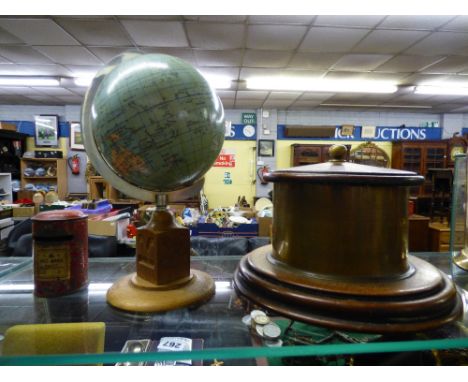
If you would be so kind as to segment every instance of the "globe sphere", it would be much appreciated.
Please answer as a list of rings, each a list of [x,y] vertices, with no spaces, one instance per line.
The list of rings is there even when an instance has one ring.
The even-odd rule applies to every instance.
[[[223,145],[225,128],[223,107],[215,92],[204,78],[194,67],[182,60],[171,56],[159,54],[128,54],[111,61],[105,68],[98,73],[86,95],[82,110],[82,120],[85,148],[93,164],[104,177],[106,172],[114,179],[122,180],[111,182],[115,187],[123,191],[130,187],[118,187],[124,184],[156,192],[167,192],[190,186],[202,177],[212,166]]]

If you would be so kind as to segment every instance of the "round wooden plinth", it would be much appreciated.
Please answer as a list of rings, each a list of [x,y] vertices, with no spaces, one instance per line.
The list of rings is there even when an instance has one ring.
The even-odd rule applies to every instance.
[[[211,277],[204,272],[191,269],[192,278],[187,283],[178,286],[172,289],[156,289],[136,286],[132,280],[135,276],[135,273],[128,275],[117,280],[107,292],[107,300],[109,304],[115,307],[126,311],[151,313],[168,311],[185,307],[194,306],[206,301],[211,298],[215,291],[215,286]]]
[[[462,302],[452,281],[444,274],[430,264],[413,256],[409,256],[409,262],[413,270],[406,278],[390,279],[336,279],[304,272],[277,262],[271,256],[272,246],[264,246],[246,255],[241,261],[234,277],[234,284],[237,291],[241,296],[267,309],[293,319],[337,329],[373,333],[399,333],[423,331],[435,328],[455,320],[462,315]]]
[[[460,268],[466,271],[468,271],[468,255],[465,249],[463,249],[453,258],[453,262]]]

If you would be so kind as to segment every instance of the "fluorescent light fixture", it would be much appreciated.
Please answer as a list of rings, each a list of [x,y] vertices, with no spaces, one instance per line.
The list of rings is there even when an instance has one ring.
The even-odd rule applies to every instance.
[[[253,90],[268,90],[291,91],[307,91],[340,93],[344,92],[359,93],[393,93],[398,90],[397,86],[393,83],[378,81],[372,81],[340,80],[312,79],[297,77],[289,77],[283,76],[281,77],[253,77],[247,80],[247,88]]]
[[[227,76],[207,73],[202,73],[204,72],[199,71],[202,75],[208,82],[212,88],[217,89],[230,89],[231,87],[231,78]]]
[[[0,77],[0,86],[60,86],[60,82],[57,78],[44,77]]]
[[[414,109],[412,108],[421,109],[431,109],[432,107],[433,106],[423,105],[388,105],[366,104],[351,104],[331,103],[323,103],[318,106],[339,107],[363,107],[384,108],[401,108]]]
[[[74,79],[74,84],[77,86],[82,87],[86,87],[90,86],[94,77],[95,76],[85,76],[81,77],[78,77]]]
[[[415,90],[415,94],[439,95],[443,95],[466,96],[468,95],[468,84],[460,85],[437,85],[425,85],[417,86]]]

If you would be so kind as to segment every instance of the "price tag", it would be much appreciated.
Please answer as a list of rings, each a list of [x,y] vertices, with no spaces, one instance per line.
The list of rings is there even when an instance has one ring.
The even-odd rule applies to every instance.
[[[157,348],[158,351],[192,351],[192,340],[188,338],[178,337],[165,337],[161,338]],[[192,365],[192,360],[179,360],[175,362],[175,365]]]

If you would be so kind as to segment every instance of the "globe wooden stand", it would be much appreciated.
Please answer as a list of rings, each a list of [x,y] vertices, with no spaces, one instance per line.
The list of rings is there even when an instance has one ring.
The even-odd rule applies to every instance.
[[[162,312],[197,305],[211,298],[215,291],[214,282],[209,275],[201,271],[190,269],[190,240],[189,229],[176,225],[173,217],[167,209],[164,195],[159,195],[157,208],[148,224],[137,231],[136,264],[136,273],[125,276],[114,283],[107,293],[107,300],[110,305],[126,311],[139,312]]]

